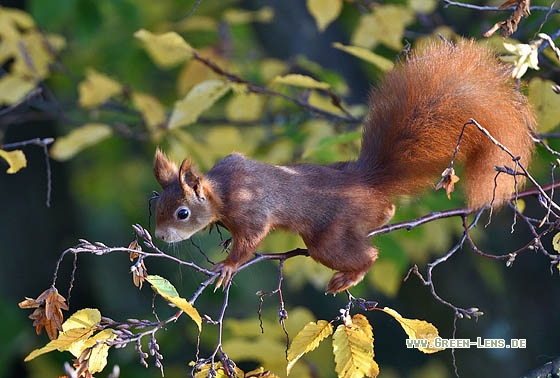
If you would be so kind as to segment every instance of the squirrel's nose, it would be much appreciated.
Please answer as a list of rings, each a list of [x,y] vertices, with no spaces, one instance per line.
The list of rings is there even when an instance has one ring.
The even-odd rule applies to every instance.
[[[166,233],[160,229],[158,229],[156,228],[155,234],[156,238],[157,238],[163,241],[166,241]]]

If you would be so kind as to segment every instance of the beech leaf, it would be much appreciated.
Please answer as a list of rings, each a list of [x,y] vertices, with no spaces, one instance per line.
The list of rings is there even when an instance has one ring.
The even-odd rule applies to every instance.
[[[202,319],[195,307],[184,298],[180,297],[176,289],[169,281],[162,277],[157,275],[150,275],[145,278],[152,286],[155,291],[166,300],[176,306],[183,311],[195,322],[198,327],[199,331],[201,331],[202,323]]]
[[[342,324],[338,326],[333,336],[333,351],[336,365],[335,370],[340,378],[376,377],[379,373],[379,368],[377,364],[374,360],[373,341],[373,330],[366,317],[360,314],[356,314],[351,319],[350,324]]]
[[[537,118],[538,131],[542,133],[548,133],[560,124],[560,95],[555,93],[551,88],[556,84],[552,81],[539,78],[533,78],[528,85],[528,97]]]
[[[13,174],[18,172],[21,169],[26,167],[27,163],[25,155],[22,150],[7,151],[0,149],[0,157],[4,159],[8,163],[9,167],[6,172],[9,174]]]
[[[21,102],[29,92],[35,88],[36,86],[35,82],[28,80],[16,75],[10,74],[6,74],[0,78],[0,105],[12,105]]]
[[[67,331],[72,329],[81,328],[92,328],[98,324],[101,320],[101,314],[98,309],[92,308],[85,308],[77,311],[72,315],[63,323],[62,327],[63,331]]]
[[[175,32],[169,32],[158,35],[144,29],[141,29],[134,33],[134,37],[142,41],[143,45],[147,52],[156,64],[163,68],[168,68],[176,66],[191,58],[193,54],[193,49],[180,35]]]
[[[560,253],[560,232],[559,232],[555,234],[552,240],[552,245],[554,250],[558,253]]]
[[[94,123],[88,123],[78,128],[74,129],[67,135],[56,139],[50,151],[51,158],[61,161],[64,161],[70,159],[79,152],[86,148],[96,144],[112,135],[112,130],[110,126],[104,124]]]
[[[325,30],[329,24],[333,22],[340,14],[343,4],[342,0],[307,0],[307,8],[310,13],[314,18],[318,28],[321,32]]]
[[[88,339],[83,345],[83,349],[88,348],[92,348],[91,353],[88,359],[88,372],[93,373],[99,372],[103,370],[107,363],[108,352],[111,346],[104,342],[107,341],[112,340],[117,337],[111,329],[106,329],[99,332],[93,336]]]
[[[303,329],[295,336],[288,350],[288,354],[287,358],[288,362],[287,369],[287,374],[289,375],[292,368],[297,361],[305,354],[317,348],[322,340],[329,336],[333,333],[333,328],[331,324],[324,320],[319,320],[316,322],[311,322],[305,325]]]
[[[62,351],[69,351],[75,343],[82,342],[82,343],[90,337],[93,333],[95,329],[87,328],[74,328],[67,331],[62,332],[59,334],[57,339],[51,341],[43,347],[38,349],[33,350],[32,352],[25,357],[24,361],[27,362],[39,356],[50,352],[55,350]]]
[[[227,119],[231,121],[244,122],[249,122],[258,120],[261,116],[264,104],[264,99],[262,96],[252,93],[237,93],[228,102],[225,109]]]
[[[380,55],[374,53],[368,49],[358,46],[344,45],[337,42],[332,45],[336,48],[363,60],[376,66],[383,71],[390,71],[394,66],[393,62],[386,58]]]
[[[402,40],[406,26],[415,20],[415,15],[413,10],[404,6],[390,4],[375,7],[373,13],[361,16],[357,26],[354,30],[351,40],[351,44],[370,49],[381,43],[390,48],[397,50],[402,49]]]
[[[428,339],[431,346],[434,345],[434,339],[439,336],[437,328],[432,324],[423,320],[403,318],[396,310],[386,307],[380,310],[391,316],[398,321],[401,326],[410,339]],[[446,348],[434,348],[419,348],[417,349],[426,354],[430,354],[438,352]]]
[[[95,332],[96,326],[101,320],[100,310],[88,308],[77,311],[65,321],[62,325],[63,332],[59,334],[57,339],[51,341],[43,347],[32,351],[25,359],[26,362],[31,360],[41,355],[55,350],[64,351],[72,351],[75,356],[78,357],[82,348],[83,343]]]
[[[198,84],[192,88],[189,92],[183,99],[176,102],[169,121],[169,128],[171,129],[191,124],[195,122],[202,113],[210,107],[230,90],[231,84],[221,80],[208,80]]]
[[[122,92],[123,89],[120,83],[106,75],[98,72],[92,69],[88,69],[86,72],[86,79],[78,84],[79,100],[80,105],[85,108],[92,108],[102,104],[112,97]]]
[[[166,110],[165,108],[158,99],[151,95],[137,92],[133,92],[131,97],[134,106],[142,115],[147,126],[150,130],[154,130],[157,126],[165,122],[166,118]]]
[[[248,10],[231,8],[226,10],[223,14],[222,19],[230,24],[245,24],[253,22],[269,23],[273,20],[274,16],[274,8],[267,6],[263,7],[263,8],[253,11]]]
[[[276,76],[272,82],[277,83],[300,87],[315,89],[327,89],[331,86],[327,83],[318,81],[309,76],[298,74],[290,74],[283,76]]]

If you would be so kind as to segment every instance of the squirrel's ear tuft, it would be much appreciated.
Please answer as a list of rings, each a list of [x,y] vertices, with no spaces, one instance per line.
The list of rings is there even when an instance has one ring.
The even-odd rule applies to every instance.
[[[175,163],[169,160],[165,154],[158,148],[156,149],[154,160],[154,166],[153,166],[155,178],[163,189],[164,189],[170,185],[178,179],[178,169]]]
[[[185,159],[182,163],[179,169],[179,179],[183,190],[186,194],[190,192],[194,192],[196,196],[200,198],[204,198],[203,189],[201,183],[201,174],[197,170],[190,159]]]

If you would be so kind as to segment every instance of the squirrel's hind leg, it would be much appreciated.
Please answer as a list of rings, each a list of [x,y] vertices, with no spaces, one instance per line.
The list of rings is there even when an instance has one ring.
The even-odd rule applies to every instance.
[[[326,292],[334,294],[338,293],[358,284],[364,277],[368,270],[364,271],[339,271],[335,273],[329,282]]]

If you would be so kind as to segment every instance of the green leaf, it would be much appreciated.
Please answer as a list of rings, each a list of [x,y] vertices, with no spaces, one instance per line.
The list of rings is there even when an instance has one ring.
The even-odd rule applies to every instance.
[[[112,135],[112,130],[108,125],[96,123],[89,123],[73,130],[66,136],[56,139],[50,151],[51,158],[61,161],[68,160],[81,151],[86,148],[96,144]]]
[[[185,312],[197,325],[200,333],[202,325],[202,319],[195,307],[184,298],[180,297],[176,289],[169,281],[162,277],[157,275],[150,275],[145,278],[152,286],[153,289],[166,300]]]
[[[0,157],[7,161],[9,167],[6,172],[9,174],[17,173],[20,169],[25,168],[27,164],[26,158],[22,150],[7,151],[0,149]]]

